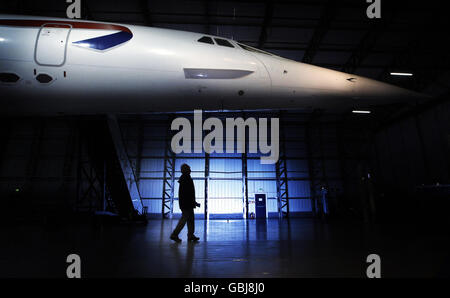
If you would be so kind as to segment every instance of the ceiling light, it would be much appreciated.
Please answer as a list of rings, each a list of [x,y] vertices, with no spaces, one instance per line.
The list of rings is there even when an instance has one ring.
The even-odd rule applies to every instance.
[[[397,76],[413,76],[413,75],[412,73],[396,72],[390,72],[390,75]]]

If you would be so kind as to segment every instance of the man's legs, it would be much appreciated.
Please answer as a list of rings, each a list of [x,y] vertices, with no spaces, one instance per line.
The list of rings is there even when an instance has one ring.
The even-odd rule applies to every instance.
[[[194,234],[195,226],[195,218],[193,209],[185,209],[187,210],[182,210],[182,215],[176,227],[172,233],[170,238],[175,241],[179,242],[181,241],[178,237],[178,235],[181,231],[186,223],[187,221],[188,231],[188,240],[193,241],[198,241],[199,239],[197,236],[196,238]]]
[[[182,215],[178,222],[177,226],[176,227],[172,233],[173,236],[178,236],[181,231],[186,223],[186,222],[188,219],[187,215],[184,210],[183,212],[182,210]]]
[[[193,237],[194,235],[195,225],[194,220],[195,218],[193,209],[189,209],[182,212],[186,212],[187,216],[188,235],[188,239]]]
[[[188,241],[197,241],[200,239],[194,235],[195,225],[195,217],[193,209],[191,209],[187,211],[188,217],[187,216],[188,234]]]

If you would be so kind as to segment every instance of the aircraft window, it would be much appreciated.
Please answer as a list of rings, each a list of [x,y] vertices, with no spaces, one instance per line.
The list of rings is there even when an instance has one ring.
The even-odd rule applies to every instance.
[[[45,84],[50,82],[54,79],[52,77],[46,74],[39,74],[36,78],[36,80],[40,82],[40,83],[44,83]]]
[[[210,44],[214,44],[214,43],[211,37],[204,36],[202,37],[199,39],[198,38],[198,42],[200,42]]]
[[[216,38],[215,39],[216,43],[221,46],[224,46],[234,48],[234,46],[228,41],[224,39]]]
[[[19,76],[13,73],[0,73],[0,81],[6,83],[16,83],[20,78]]]
[[[249,51],[258,53],[268,55],[273,56],[273,54],[257,49],[240,43],[237,44],[243,49]]]

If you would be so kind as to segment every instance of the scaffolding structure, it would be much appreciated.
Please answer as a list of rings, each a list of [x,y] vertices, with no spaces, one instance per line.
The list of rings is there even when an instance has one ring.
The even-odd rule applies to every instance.
[[[176,156],[173,152],[171,148],[171,131],[169,130],[166,136],[165,144],[164,163],[163,181],[162,198],[162,218],[172,218],[174,206],[173,207],[174,202],[175,172],[175,160]],[[170,124],[169,127],[170,130]]]

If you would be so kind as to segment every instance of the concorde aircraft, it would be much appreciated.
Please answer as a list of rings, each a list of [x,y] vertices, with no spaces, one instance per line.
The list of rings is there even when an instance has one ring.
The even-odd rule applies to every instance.
[[[136,113],[203,110],[244,110],[287,109],[366,109],[400,100],[414,101],[420,99],[422,95],[402,88],[359,76],[336,71],[283,58],[229,39],[205,34],[139,26],[79,20],[30,16],[0,15],[0,114],[71,114]]]

